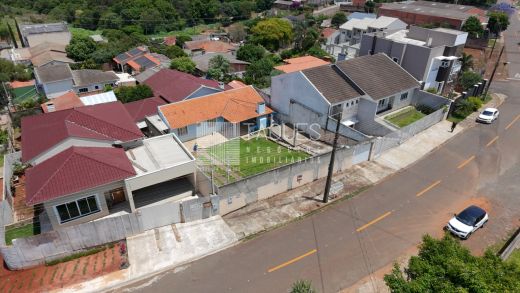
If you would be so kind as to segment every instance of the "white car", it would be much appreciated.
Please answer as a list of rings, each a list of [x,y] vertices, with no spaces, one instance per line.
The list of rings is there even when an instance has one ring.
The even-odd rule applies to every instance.
[[[485,108],[480,114],[477,119],[478,122],[487,123],[491,123],[498,118],[499,114],[499,113],[498,109],[494,108]]]
[[[488,213],[479,207],[472,205],[453,217],[448,223],[446,227],[451,233],[463,239],[467,239],[470,235],[478,229],[484,226],[484,225],[488,220]]]

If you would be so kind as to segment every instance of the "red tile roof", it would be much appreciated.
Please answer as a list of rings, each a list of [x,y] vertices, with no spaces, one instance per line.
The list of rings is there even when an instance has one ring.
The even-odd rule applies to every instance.
[[[35,80],[30,80],[28,81],[13,81],[9,83],[10,87],[14,89],[22,87],[34,86],[35,84]]]
[[[185,42],[184,47],[189,50],[202,50],[208,53],[224,53],[232,51],[237,49],[236,47],[228,43],[222,41],[210,40],[197,40],[193,41],[189,41]]]
[[[331,36],[333,33],[337,32],[337,30],[333,28],[324,28],[321,33],[323,37],[327,38]]]
[[[313,56],[302,56],[304,57],[299,57],[287,59],[283,60],[288,64],[277,66],[276,65],[275,69],[288,73],[299,71],[319,66],[329,64],[331,63]]]
[[[45,103],[41,104],[41,107],[44,112],[45,113],[63,110],[70,109],[77,107],[81,107],[85,105],[83,103],[74,91],[70,91],[49,101]],[[50,105],[54,106],[53,110],[49,111],[49,106],[52,106]]]
[[[134,120],[134,122],[138,122],[144,120],[145,117],[153,115],[158,113],[158,107],[167,103],[163,99],[156,97],[151,97],[153,98],[148,98],[124,104],[125,107],[130,115]]]
[[[73,146],[35,166],[26,170],[26,204],[33,205],[85,190],[131,177],[136,174],[123,149],[119,148],[105,147],[75,147]]]
[[[164,37],[164,41],[165,45],[170,46],[172,46],[176,44],[176,36],[166,36],[168,37]]]
[[[22,161],[26,162],[46,151],[65,139],[70,137],[83,138],[114,142],[117,141],[129,141],[141,138],[143,135],[137,127],[132,118],[123,105],[119,102],[111,102],[48,113],[25,117],[22,120]]]
[[[183,100],[202,86],[217,89],[219,89],[219,84],[217,81],[200,78],[180,71],[168,69],[163,69],[158,72],[147,79],[144,83],[151,87],[156,97],[161,97],[170,103],[174,103]],[[226,85],[224,89],[226,90],[231,89],[231,87]]]
[[[246,87],[248,86],[244,83],[238,80],[234,80],[230,82],[227,84],[231,87],[235,89],[236,88]]]
[[[169,126],[173,129],[179,128],[190,125],[221,117],[230,122],[235,123],[272,113],[272,109],[265,107],[265,112],[261,114],[257,113],[257,104],[265,101],[252,86],[248,86],[191,99],[180,102],[166,105],[159,108],[161,112],[167,121]]]

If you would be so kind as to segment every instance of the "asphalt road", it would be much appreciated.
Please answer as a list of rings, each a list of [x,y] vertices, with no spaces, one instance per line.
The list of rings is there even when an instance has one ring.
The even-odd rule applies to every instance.
[[[508,71],[509,77],[520,80],[520,53],[519,49],[520,37],[520,20],[518,15],[513,15],[510,19],[510,24],[507,31],[503,33],[505,40],[506,45],[505,52],[507,59],[510,63],[508,66]],[[506,0],[498,2],[503,2],[510,3],[511,1]]]
[[[477,204],[488,210],[490,219],[486,227],[478,231],[468,240],[462,243],[477,253],[504,237],[519,224],[520,212],[520,187],[518,180],[520,173],[520,81],[501,82],[492,83],[492,91],[506,94],[510,98],[500,107],[501,117],[492,125],[476,124],[410,167],[398,173],[354,198],[331,206],[312,216],[260,236],[171,272],[165,273],[152,280],[146,280],[124,290],[143,292],[286,292],[296,279],[309,279],[320,292],[334,292],[351,286],[361,279],[389,266],[398,258],[414,250],[424,234],[442,236],[442,228],[452,215],[471,204]],[[516,59],[519,49],[508,53],[506,57]]]

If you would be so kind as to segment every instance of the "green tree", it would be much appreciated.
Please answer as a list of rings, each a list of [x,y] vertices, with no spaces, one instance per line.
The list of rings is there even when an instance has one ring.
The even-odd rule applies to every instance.
[[[162,22],[164,22],[164,20],[161,13],[156,9],[147,9],[140,14],[139,22],[144,32],[144,34],[154,34],[158,26]]]
[[[375,8],[375,2],[370,0],[368,1],[366,1],[364,7],[365,12],[369,13],[373,13]]]
[[[90,37],[86,36],[80,36],[76,35],[72,37],[70,43],[66,47],[67,56],[72,59],[76,61],[84,61],[90,58],[91,54],[95,52],[97,48],[96,44]]]
[[[229,26],[228,30],[229,38],[234,42],[239,42],[245,40],[247,34],[245,30],[245,26],[241,23],[236,23],[230,26]]]
[[[271,9],[272,6],[275,1],[276,0],[256,0],[256,5],[258,13],[259,12]]]
[[[143,99],[148,98],[153,96],[153,91],[149,86],[142,84],[134,86],[124,86],[116,88],[114,92],[118,100],[119,100],[123,103],[126,103]]]
[[[464,72],[472,68],[473,66],[473,56],[469,54],[467,54],[463,52],[462,55],[459,60],[461,64],[461,71]]]
[[[9,24],[7,24],[8,32],[9,30],[10,37],[15,48],[18,48],[18,45],[14,34],[12,28]]]
[[[258,87],[263,88],[270,86],[270,75],[273,70],[274,63],[269,57],[265,57],[261,59],[250,64],[247,69],[244,76],[246,84],[252,84]]]
[[[108,29],[118,29],[122,27],[123,21],[121,17],[117,14],[109,11],[101,15],[101,16],[98,23],[99,28]]]
[[[17,80],[22,81],[26,81],[31,79],[32,75],[31,71],[25,66],[21,64],[15,64],[8,60],[0,58],[0,82],[7,82]],[[4,91],[0,88],[0,92]]]
[[[460,79],[460,83],[463,89],[466,90],[472,87],[483,80],[480,74],[470,71],[466,71],[464,72],[463,72]]]
[[[265,56],[265,50],[262,46],[251,44],[246,44],[242,46],[237,50],[237,59],[251,63],[257,61],[261,59]]]
[[[479,19],[475,16],[470,16],[466,21],[462,27],[462,31],[468,32],[469,37],[472,38],[478,38],[482,36],[484,32],[484,29]]]
[[[96,30],[97,28],[100,16],[100,12],[95,10],[87,9],[86,9],[82,11],[80,10],[76,13],[78,14],[76,20],[76,26],[79,27],[90,30]]]
[[[173,69],[184,72],[188,73],[192,73],[194,72],[196,68],[196,64],[188,57],[179,57],[171,60],[171,63],[170,68]]]
[[[0,23],[0,40],[9,40],[10,38],[10,34],[6,24],[4,23]]]
[[[287,45],[292,41],[293,37],[293,33],[291,25],[288,21],[280,18],[268,18],[270,19],[263,20],[257,23],[251,30],[252,34],[251,38],[252,42],[263,45],[266,48],[271,51],[277,50],[281,47],[285,47]]]
[[[337,28],[341,25],[347,21],[347,16],[342,12],[339,12],[335,13],[331,20],[331,24],[335,27]]]
[[[302,52],[306,51],[317,43],[319,39],[319,34],[317,30],[313,27],[311,22],[305,20],[300,22],[296,23],[293,29],[294,33],[294,50]]]
[[[178,46],[182,48],[185,42],[192,41],[192,40],[191,36],[183,34],[176,36],[176,46]]]
[[[208,75],[212,78],[219,81],[224,81],[228,78],[230,70],[230,64],[229,62],[224,56],[220,55],[216,55],[209,60]]]
[[[470,251],[449,235],[445,235],[442,239],[435,239],[427,235],[423,237],[418,256],[411,256],[404,274],[396,263],[391,273],[385,276],[385,281],[392,292],[520,292],[520,269],[517,265],[503,261],[488,249],[483,256],[473,256]]]
[[[311,282],[306,280],[298,280],[293,284],[291,288],[290,293],[315,293],[316,291],[312,286]]]
[[[307,51],[307,54],[315,57],[323,59],[326,58],[330,58],[332,61],[333,57],[329,55],[329,53],[322,49],[319,45],[316,45],[312,47]]]
[[[509,18],[507,14],[502,12],[491,12],[490,14],[489,12],[489,17],[487,27],[490,31],[496,34],[497,34],[505,30],[506,30],[510,23]]]

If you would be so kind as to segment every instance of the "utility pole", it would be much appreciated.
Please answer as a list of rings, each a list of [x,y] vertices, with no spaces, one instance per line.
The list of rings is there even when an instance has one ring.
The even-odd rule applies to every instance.
[[[336,126],[335,132],[332,149],[331,156],[328,169],[328,173],[326,181],[325,189],[323,199],[323,203],[327,203],[328,201],[331,184],[331,182],[333,174],[334,164],[338,138],[339,134],[339,130],[341,121],[341,112],[337,114],[338,117],[336,121],[337,125]]]
[[[501,50],[500,52],[497,60],[491,75],[490,79],[487,84],[486,87],[484,94],[484,98],[487,96],[488,92],[489,89],[492,81],[494,77],[496,71],[500,62],[501,57],[505,48],[505,45],[504,45]],[[503,63],[506,64],[508,63]]]

